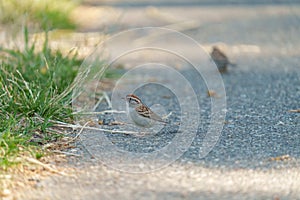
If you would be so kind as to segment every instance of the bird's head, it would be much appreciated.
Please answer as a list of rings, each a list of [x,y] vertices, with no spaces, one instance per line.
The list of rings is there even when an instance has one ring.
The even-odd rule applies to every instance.
[[[127,95],[126,96],[126,101],[130,107],[136,107],[142,104],[141,100],[135,95],[133,94],[129,94]]]

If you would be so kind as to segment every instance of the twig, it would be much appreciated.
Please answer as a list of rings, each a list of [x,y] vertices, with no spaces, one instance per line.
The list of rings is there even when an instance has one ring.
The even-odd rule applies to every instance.
[[[65,132],[57,130],[58,129],[47,128],[46,130],[53,133],[58,133],[62,135],[66,134],[65,133]]]
[[[82,132],[83,130],[86,126],[87,125],[91,122],[86,122],[82,127],[75,137],[65,143],[66,144],[68,144],[72,142],[77,139]]]
[[[51,122],[55,123],[56,126],[61,127],[71,128],[76,129],[80,128],[82,133],[83,128],[84,129],[92,130],[96,130],[106,132],[115,133],[132,134],[142,134],[146,132],[143,132],[127,131],[112,130],[99,128],[93,127],[86,127],[86,124],[91,123],[89,122],[88,121],[84,126],[69,124],[64,122],[53,120],[48,120]],[[77,136],[79,134],[78,132]]]
[[[62,124],[58,124],[55,126],[63,127],[67,127],[77,129],[77,128],[81,128],[82,130],[85,129],[92,130],[96,130],[105,132],[114,133],[132,134],[140,134],[144,132],[127,131],[112,130],[99,128],[93,127],[86,127],[78,125],[67,124],[65,123],[60,123]]]
[[[88,112],[76,113],[79,114],[86,115],[101,114],[105,114],[112,113],[123,114],[127,112],[125,111],[111,110],[103,110],[105,111],[93,112]]]
[[[109,108],[112,108],[112,104],[106,92],[103,92],[103,95],[105,99],[108,104]]]
[[[67,123],[55,120],[50,120],[48,121],[53,123],[60,124],[69,124]]]
[[[63,172],[61,172],[48,165],[41,162],[33,158],[28,157],[24,157],[26,161],[30,162],[31,163],[39,165],[52,172],[55,173],[65,176],[69,176],[70,175]]]
[[[171,111],[170,113],[162,117],[162,119],[168,119],[173,113]]]
[[[99,105],[102,101],[104,97],[103,94],[95,105],[92,110],[96,110]]]
[[[298,113],[300,113],[300,109],[297,109],[293,110],[289,110],[289,112]]]
[[[68,152],[65,152],[57,150],[53,150],[52,152],[57,153],[68,155],[79,157],[81,157],[81,155]]]

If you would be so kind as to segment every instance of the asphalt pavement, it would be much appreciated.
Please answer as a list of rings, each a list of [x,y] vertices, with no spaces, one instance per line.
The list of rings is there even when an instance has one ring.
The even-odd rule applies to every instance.
[[[144,137],[133,135],[101,133],[83,133],[77,148],[73,151],[84,157],[72,159],[70,166],[74,166],[78,171],[74,177],[52,177],[41,182],[35,190],[29,191],[20,196],[36,200],[39,195],[52,199],[157,199],[300,199],[300,113],[290,111],[300,109],[300,34],[299,6],[287,4],[269,4],[264,5],[188,6],[183,10],[179,6],[173,7],[163,6],[156,10],[140,7],[125,7],[119,26],[113,24],[119,31],[142,26],[163,26],[171,23],[176,28],[180,28],[183,33],[196,40],[208,52],[213,45],[220,45],[237,66],[229,69],[228,73],[221,76],[225,87],[225,96],[218,97],[218,93],[213,97],[207,96],[207,87],[204,80],[190,65],[180,66],[176,63],[169,62],[187,79],[195,90],[200,110],[200,121],[195,121],[198,125],[196,130],[185,129],[186,133],[196,131],[196,135],[186,151],[176,161],[162,169],[144,173],[128,173],[113,169],[106,161],[101,160],[101,149],[94,150],[102,146],[96,136],[106,136],[113,144],[124,152],[150,154],[170,144],[175,137],[178,129],[177,125],[168,125],[154,134],[150,134]],[[199,159],[199,154],[210,123],[211,105],[214,98],[226,98],[226,119],[220,123],[224,125],[217,142],[205,157]],[[150,84],[134,91],[150,106],[158,101],[167,111],[173,111],[170,121],[179,122],[180,108],[175,95],[164,87]],[[171,75],[165,74],[164,81],[178,84]],[[97,116],[102,120],[114,120],[111,115]],[[189,28],[183,28],[183,21],[193,22]],[[197,52],[187,46],[192,56],[197,57]],[[105,105],[100,105],[98,111],[106,109]],[[132,80],[139,80],[139,77],[132,77]],[[120,156],[112,159],[124,159]],[[109,31],[117,30],[108,28]]]

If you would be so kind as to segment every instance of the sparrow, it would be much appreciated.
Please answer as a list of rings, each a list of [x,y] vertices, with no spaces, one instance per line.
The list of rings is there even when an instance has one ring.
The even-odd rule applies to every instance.
[[[129,94],[127,95],[126,96],[126,112],[128,116],[129,117],[130,117],[135,124],[142,127],[152,127],[155,122],[159,122],[165,124],[166,124],[166,121],[165,121],[157,114],[152,111],[148,106],[144,104],[140,98],[133,94]]]
[[[220,73],[226,73],[227,71],[227,67],[228,65],[235,66],[237,65],[235,64],[230,62],[228,58],[218,47],[214,46],[213,47],[211,54],[210,54],[212,59],[215,63],[216,64],[218,69]]]

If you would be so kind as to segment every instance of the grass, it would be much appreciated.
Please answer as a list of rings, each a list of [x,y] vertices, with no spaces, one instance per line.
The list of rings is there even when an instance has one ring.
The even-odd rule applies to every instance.
[[[54,120],[70,123],[73,121],[73,114],[71,102],[73,89],[76,84],[75,77],[77,76],[79,68],[83,60],[78,58],[76,53],[71,52],[67,55],[63,55],[59,50],[55,51],[51,50],[48,45],[47,32],[45,32],[45,41],[41,51],[37,51],[36,42],[30,43],[28,29],[24,28],[24,36],[25,46],[23,50],[19,49],[0,49],[0,171],[22,163],[21,157],[24,156],[40,159],[45,153],[44,146],[49,146],[49,144],[58,144],[65,135],[53,125]],[[106,70],[104,74],[105,78],[113,79],[119,77],[119,70]],[[99,65],[105,63],[100,61]]]
[[[60,120],[66,122],[72,122],[71,95],[72,90],[70,88],[75,77],[82,60],[78,59],[76,54],[72,56],[68,55],[64,56],[60,51],[53,52],[48,46],[48,41],[46,40],[41,52],[36,53],[35,48],[35,43],[29,45],[29,38],[27,28],[24,32],[25,40],[25,50],[21,50],[1,49],[0,53],[1,57],[0,70],[0,167],[5,169],[13,165],[19,163],[17,157],[25,153],[38,159],[43,155],[42,145],[57,141],[62,135],[50,130],[52,124],[49,120]]]
[[[0,3],[0,24],[13,24],[17,25],[24,22],[24,20],[29,22],[38,24],[43,30],[49,30],[54,28],[67,29],[75,29],[76,27],[75,23],[69,17],[72,10],[76,7],[77,3],[73,0],[12,0],[2,0]]]

